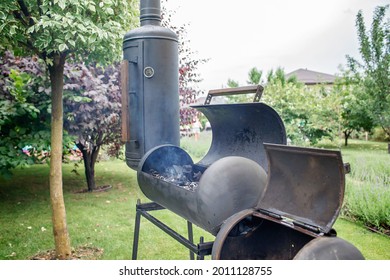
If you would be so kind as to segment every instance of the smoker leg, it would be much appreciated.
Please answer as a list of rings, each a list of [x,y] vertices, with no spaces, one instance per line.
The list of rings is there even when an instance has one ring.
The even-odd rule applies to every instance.
[[[204,244],[204,238],[202,235],[200,238],[200,241],[199,245],[202,246],[200,245]],[[199,260],[204,260],[204,255],[198,255],[197,258]]]
[[[133,247],[132,256],[132,260],[137,260],[138,244],[139,240],[140,222],[141,214],[138,210],[138,207],[136,207],[136,211],[135,226],[134,232]],[[140,200],[137,201],[137,206],[140,205]]]
[[[204,259],[204,255],[210,255],[213,247],[213,242],[204,242],[203,237],[201,237],[201,244],[197,245],[193,244],[193,227],[191,222],[187,221],[188,239],[187,239],[176,232],[160,221],[149,213],[147,212],[166,209],[164,207],[154,202],[141,204],[138,199],[136,209],[136,215],[134,233],[132,261],[137,259],[138,246],[140,229],[140,222],[141,216],[145,217],[149,221],[156,226],[162,230],[177,241],[186,247],[190,250],[190,257],[192,260],[195,259],[195,254],[197,255],[197,259]]]
[[[188,237],[188,241],[189,239],[190,243],[193,243],[193,230],[192,223],[188,221],[187,221]],[[194,255],[193,251],[190,250],[189,253],[190,251],[190,260],[194,260]]]

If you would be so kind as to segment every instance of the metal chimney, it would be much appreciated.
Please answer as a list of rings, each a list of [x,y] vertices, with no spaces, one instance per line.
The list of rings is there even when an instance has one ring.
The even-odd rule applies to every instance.
[[[161,26],[160,0],[140,0],[140,19],[141,27],[130,31],[124,37],[123,45],[124,61],[122,68],[122,130],[123,140],[126,144],[126,161],[129,167],[136,170],[140,160],[147,151],[159,145],[166,144],[179,145],[180,141],[179,120],[179,96],[178,65],[178,39],[176,34],[170,30]]]

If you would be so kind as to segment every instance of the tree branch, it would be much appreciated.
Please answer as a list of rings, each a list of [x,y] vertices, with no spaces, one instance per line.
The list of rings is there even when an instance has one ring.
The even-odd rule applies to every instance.
[[[23,25],[27,27],[28,25],[27,23],[23,18],[20,12],[18,11],[13,11],[14,18],[20,21]]]
[[[32,18],[27,6],[24,1],[25,0],[19,0],[17,1],[21,10],[25,16],[25,17],[29,19],[29,25],[32,26],[35,24],[34,20]]]
[[[19,21],[26,27],[33,25],[34,25],[34,21],[33,20],[30,16],[30,14],[23,0],[19,1],[18,2],[21,10],[26,17],[29,17],[29,23],[26,22],[22,15],[20,11],[13,11],[14,18]],[[20,43],[32,51],[40,57],[40,58],[45,59],[47,58],[47,54],[44,50],[44,52],[40,52],[34,45],[31,39],[26,38],[26,42],[21,42],[20,40]],[[39,3],[42,0],[38,0]]]
[[[26,5],[23,0],[19,0],[17,1],[19,5],[19,6],[21,9],[21,10],[26,17],[29,17],[30,15],[30,14]]]
[[[39,11],[39,15],[42,16],[43,15],[43,11],[41,7],[42,5],[42,0],[37,0],[37,4]]]

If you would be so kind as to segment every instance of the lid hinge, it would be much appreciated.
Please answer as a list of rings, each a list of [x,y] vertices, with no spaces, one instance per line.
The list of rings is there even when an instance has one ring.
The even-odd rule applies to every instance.
[[[281,215],[268,211],[263,209],[259,209],[258,211],[263,214],[279,220],[281,220],[283,217]]]
[[[305,223],[297,221],[293,221],[294,226],[297,226],[305,229],[315,233],[320,233],[321,231],[321,229],[319,227],[315,226]]]

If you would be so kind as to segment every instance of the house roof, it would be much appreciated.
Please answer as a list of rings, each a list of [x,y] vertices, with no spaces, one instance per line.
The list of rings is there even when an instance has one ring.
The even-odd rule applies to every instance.
[[[300,68],[290,73],[286,74],[286,78],[293,77],[291,76],[296,76],[297,80],[307,85],[324,84],[333,84],[336,78],[336,76],[324,73],[309,70]]]

